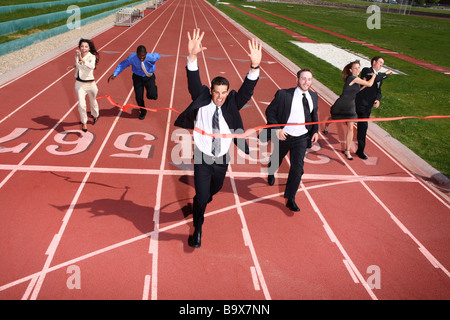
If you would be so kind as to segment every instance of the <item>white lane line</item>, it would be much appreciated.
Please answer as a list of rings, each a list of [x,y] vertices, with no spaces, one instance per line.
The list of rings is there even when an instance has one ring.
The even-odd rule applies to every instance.
[[[164,143],[162,152],[162,156],[158,178],[156,196],[156,203],[155,203],[153,219],[155,226],[153,234],[151,238],[152,254],[152,271],[151,294],[150,296],[151,300],[157,300],[158,284],[158,258],[159,248],[158,244],[159,234],[160,233],[159,228],[162,190],[164,174],[164,169],[166,161],[170,126],[172,113],[169,111],[166,125]],[[174,70],[172,88],[169,107],[172,108],[175,91],[176,79],[178,64],[178,58],[180,55],[180,49],[182,34],[182,30],[184,23],[185,6],[183,6],[183,12],[179,35],[178,45]],[[161,34],[160,39],[165,32],[179,6],[181,1],[179,1]]]
[[[78,105],[77,101],[68,111],[49,131],[36,145],[18,164],[19,169],[34,153],[47,139],[65,119],[68,115],[72,113],[74,108]],[[122,56],[126,54],[129,50],[142,36],[142,33],[122,54],[101,76],[99,80],[109,73],[108,71],[117,63]],[[11,172],[4,178],[0,184],[1,189],[7,181],[12,177],[17,170]],[[161,17],[159,16],[142,32],[144,33]]]
[[[36,94],[14,110],[7,115],[2,119],[0,120],[0,124],[4,122],[4,121],[8,119],[24,107],[33,100],[52,87],[68,74],[74,72],[72,71],[68,71],[60,77]]]
[[[392,220],[402,232],[409,236],[410,239],[418,245],[419,250],[430,263],[434,266],[438,265],[441,270],[445,273],[447,277],[450,277],[450,272],[441,264],[411,232],[395,215],[379,197],[375,193],[366,183],[366,181],[359,181],[371,196],[390,217]],[[357,173],[350,166],[345,160],[342,160],[354,176],[357,176]],[[335,151],[338,157],[342,157],[339,152]],[[328,140],[325,140],[328,145],[332,148],[332,147]]]
[[[0,165],[0,170],[12,171],[13,170],[17,171],[46,172],[62,172],[85,173],[89,171],[93,173],[114,174],[147,175],[159,175],[161,171],[160,169],[144,169],[122,168],[110,168],[98,167],[94,168],[84,167],[56,166],[28,165]],[[417,179],[413,177],[370,176],[338,175],[320,174],[304,174],[301,180],[322,180],[358,182],[363,181],[399,182],[408,183],[417,183]],[[268,173],[262,172],[246,172],[227,172],[228,177],[257,177],[266,178]],[[163,175],[193,175],[193,170],[163,169]],[[288,177],[288,173],[277,173],[275,178],[281,178],[285,179]]]
[[[305,191],[310,202],[315,211],[319,216],[326,227],[325,230],[328,232],[332,232],[332,230],[320,212],[314,201],[307,191],[302,182],[301,187],[301,189]],[[334,236],[335,237],[331,241],[335,242],[339,249],[346,259],[350,265],[354,266],[354,265],[350,258],[336,237]],[[364,281],[363,285],[366,289],[369,294],[372,298],[372,299],[376,299],[376,297],[372,291]],[[355,267],[355,271],[362,280],[363,276],[358,272],[356,268]],[[290,161],[286,156],[287,163],[290,165]],[[278,84],[277,87],[279,87]]]
[[[149,298],[150,287],[151,279],[151,275],[146,275],[144,279],[144,284],[143,295],[142,300],[148,300]]]
[[[251,275],[253,280],[253,284],[256,292],[260,290],[260,286],[258,280],[258,276],[256,270],[257,269],[253,266],[251,266],[250,269]]]
[[[35,282],[31,282],[26,291],[22,299],[28,299],[28,294],[31,293],[30,299],[35,300],[39,293],[48,270],[52,261],[64,232],[68,224],[74,208],[92,171],[91,171],[97,162],[119,119],[122,113],[122,110],[120,110],[108,133],[103,142],[80,185],[70,206],[63,219],[63,222],[58,232],[56,237],[54,237],[46,252],[48,256],[46,260],[42,271],[35,285],[33,290],[30,290],[31,285]],[[151,27],[156,20],[154,20],[133,43],[137,42],[140,37]],[[131,89],[123,105],[127,103],[134,89]],[[31,156],[30,152],[22,161],[22,163]],[[37,145],[33,151],[37,149],[40,144]],[[40,141],[42,143],[44,139]],[[53,131],[51,130],[49,134]]]
[[[57,83],[66,76],[73,73],[73,70],[69,70],[46,87],[32,97],[7,115],[2,119],[0,120],[0,124],[9,118],[24,107],[29,103],[38,97]],[[53,58],[41,65],[30,70],[24,74],[0,86],[0,89],[7,85],[8,85],[18,80],[27,74],[39,68],[44,67],[47,63],[52,61],[59,57],[74,49],[70,49]],[[132,27],[128,28],[124,31],[111,40],[99,49],[98,51],[100,51],[114,41],[130,30],[134,25]],[[123,51],[122,55],[110,66],[114,66],[117,62],[127,51]],[[105,74],[109,71],[110,67],[101,77],[97,79],[97,82],[101,80]],[[151,15],[147,15],[144,19],[149,17]],[[150,12],[153,13],[154,11]],[[107,30],[103,31],[106,32]]]
[[[258,278],[260,284],[263,290],[264,295],[267,300],[272,300],[266,283],[264,277],[255,249],[253,245],[249,230],[248,229],[245,217],[240,202],[234,178],[230,177],[232,187],[236,205],[237,211],[241,221],[244,231],[248,236],[244,239],[250,252]],[[220,40],[211,24],[209,20],[206,16],[204,10],[200,10],[221,47],[242,83],[243,80],[240,74],[229,55],[227,51],[223,46]],[[228,167],[228,171],[232,172],[231,165]],[[228,30],[225,27],[224,30]]]
[[[365,280],[363,276],[356,267],[355,265],[340,242],[334,234],[334,233],[318,207],[312,197],[308,191],[302,183],[301,188],[304,192],[317,215],[318,215],[320,219],[323,223],[324,227],[332,242],[335,243],[342,255],[344,256],[346,263],[344,263],[347,268],[349,265],[353,273],[349,272],[353,280],[355,279],[354,275],[363,286],[366,290],[370,297],[374,300],[378,300],[378,299],[370,287]],[[347,270],[350,270],[348,267]]]
[[[261,266],[260,266],[258,257],[251,238],[241,204],[236,186],[235,180],[234,178],[230,178],[231,183],[236,205],[236,208],[242,224],[243,235],[245,244],[249,248],[254,265],[255,271],[260,284],[262,287],[264,295],[267,300],[272,300],[266,283],[264,277]],[[229,166],[228,170],[232,171],[231,166]]]
[[[0,287],[0,291],[2,291],[27,281],[37,278],[44,273],[49,273],[60,269],[108,252],[134,243],[141,240],[152,238],[156,232],[152,231],[147,233],[134,237],[92,252],[86,254],[62,263],[51,267],[46,270],[41,271],[11,282]],[[192,217],[166,226],[158,230],[159,233],[167,231],[193,223]],[[251,205],[258,202],[273,198],[279,198],[284,192],[271,194],[258,198],[246,201],[241,203],[240,206],[243,207],[247,205]],[[231,210],[237,210],[237,204],[233,205],[227,206],[205,214],[205,218],[208,217],[219,214],[226,213]],[[305,187],[305,190],[310,190],[320,188],[323,186],[313,186],[309,187]],[[154,244],[151,244],[149,249],[152,253],[154,249]],[[336,184],[340,184],[351,183],[346,181],[345,181],[334,183]],[[300,189],[301,193],[304,190]]]
[[[439,195],[423,183],[423,181],[416,176],[402,164],[395,158],[384,149],[372,138],[368,135],[367,134],[367,139],[370,141],[382,152],[401,169],[409,176],[415,180],[417,182],[434,197],[448,208],[450,209],[450,203],[441,198]],[[321,99],[329,106],[331,106],[331,103],[318,93]],[[329,142],[328,144],[334,151],[335,149]],[[326,140],[321,133],[319,132],[322,138],[322,140]],[[340,159],[342,160],[342,158],[338,152],[338,154]],[[356,175],[356,173],[353,174]]]
[[[334,241],[337,245],[339,249],[346,259],[349,264],[354,270],[358,277],[363,279],[361,274],[356,268],[352,261],[343,247],[334,235]],[[328,224],[319,210],[311,196],[305,191],[311,204],[321,219],[327,227],[325,230],[330,231],[332,230]],[[365,281],[362,282],[362,284],[373,299],[377,299],[370,287],[369,287]],[[353,174],[353,175],[357,176],[356,172],[352,169],[349,165],[339,154],[335,149],[335,151],[338,156]],[[290,161],[286,158],[286,159],[290,166]],[[304,188],[303,182],[300,188]],[[327,142],[333,150],[334,149],[331,145]],[[364,186],[367,188],[367,185]],[[293,73],[292,71],[289,72]]]
[[[44,264],[43,271],[41,275],[38,279],[36,285],[33,290],[30,299],[32,300],[36,300],[41,288],[47,272],[45,272],[50,266],[60,242],[68,224],[71,217],[74,209],[89,178],[92,172],[91,170],[88,170],[83,179],[63,219],[63,222],[58,232],[50,244],[46,252],[48,256]],[[114,121],[109,131],[96,155],[93,160],[91,164],[89,169],[93,168],[97,162],[117,123],[117,121]],[[124,104],[126,104],[134,90],[130,90],[128,95]],[[119,111],[119,113],[116,118],[117,119],[121,117],[122,111]],[[24,294],[23,299],[29,299]],[[29,291],[27,288],[27,292]]]
[[[420,250],[429,261],[434,265],[438,265],[441,270],[448,276],[450,277],[449,271],[433,256],[431,254],[412,234],[400,221],[375,194],[364,182],[363,180],[360,181],[373,197],[385,210],[390,215],[393,220],[401,230],[409,235],[412,240],[418,244]],[[370,140],[403,170],[420,184],[436,198],[448,208],[450,208],[450,205],[429,188],[422,183],[417,177],[415,177],[407,170],[396,160],[384,150],[376,143],[369,137]],[[341,156],[328,141],[324,139],[330,147],[345,164],[353,174],[354,176],[358,176],[357,174],[350,166]],[[322,97],[323,101],[330,105],[328,101]],[[287,69],[292,73],[292,70]]]

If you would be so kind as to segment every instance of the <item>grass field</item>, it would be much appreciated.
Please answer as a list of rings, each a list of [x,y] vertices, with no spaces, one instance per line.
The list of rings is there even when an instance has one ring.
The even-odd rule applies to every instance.
[[[0,22],[4,22],[50,13],[61,11],[65,11],[69,5],[57,5],[45,8],[18,10],[11,13],[0,14]],[[32,28],[18,31],[10,34],[0,35],[0,44],[15,40],[21,38],[66,24],[67,19],[62,19],[62,20],[43,25],[39,25]],[[130,0],[120,5],[112,6],[105,9],[95,11],[83,14],[82,19],[87,18],[108,11],[122,7],[131,5],[142,0]],[[0,6],[6,5],[30,3],[46,2],[57,1],[55,0],[35,0],[31,1],[21,0],[0,0]],[[74,2],[77,6],[82,7],[108,2],[113,0],[92,0],[85,2]]]
[[[331,43],[371,58],[380,53],[366,47],[301,25],[242,5],[250,5],[354,38],[450,69],[450,42],[448,38],[450,31],[450,20],[384,13],[381,14],[381,29],[368,29],[365,22],[370,15],[361,10],[342,9],[263,2],[247,2],[232,0],[227,2],[235,6],[271,21],[321,43]],[[423,68],[397,58],[384,56],[386,64],[408,75],[393,75],[383,83],[383,97],[381,107],[373,110],[372,117],[450,115],[450,76]],[[380,126],[430,164],[448,177],[450,176],[450,124],[448,119],[426,120],[417,119],[386,122],[378,122]],[[289,42],[295,39],[278,30],[223,4],[216,6],[234,20],[256,35],[299,66],[312,68],[315,78],[339,95],[343,85],[340,70]],[[209,1],[214,4],[214,0]]]

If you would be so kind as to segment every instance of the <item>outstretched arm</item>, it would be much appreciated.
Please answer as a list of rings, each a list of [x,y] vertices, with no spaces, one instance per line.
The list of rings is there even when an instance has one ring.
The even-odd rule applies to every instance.
[[[116,68],[112,75],[108,78],[108,84],[110,80],[114,80],[120,73],[131,65],[130,58],[129,56],[128,58],[124,60],[120,63],[119,64]]]
[[[206,47],[203,47],[201,42],[203,38],[204,34],[204,32],[200,33],[200,29],[198,28],[193,30],[193,33],[192,38],[189,32],[188,33],[188,40],[189,38],[188,47],[189,61],[192,62],[196,60],[198,54],[207,49]]]
[[[248,41],[248,43],[250,52],[249,56],[251,61],[251,66],[253,67],[250,71],[254,72],[257,70],[253,68],[258,68],[260,64],[262,57],[262,47],[261,42],[257,43],[259,42],[254,38]]]
[[[254,38],[248,41],[249,49],[250,53],[248,55],[251,61],[251,66],[250,71],[245,78],[243,83],[238,91],[236,98],[236,103],[238,110],[244,107],[246,103],[250,100],[253,94],[254,88],[259,78],[259,65],[261,61],[261,43],[259,43]]]
[[[367,87],[371,87],[373,84],[376,76],[374,73],[368,75],[371,75],[371,78],[367,81],[358,77],[357,77],[349,84],[357,83],[363,86]],[[364,89],[363,87],[361,90]]]

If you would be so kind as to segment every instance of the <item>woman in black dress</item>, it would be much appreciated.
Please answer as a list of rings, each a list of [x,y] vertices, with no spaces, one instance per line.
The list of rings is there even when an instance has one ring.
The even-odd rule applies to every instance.
[[[372,78],[368,81],[362,79],[358,77],[361,69],[359,59],[346,65],[342,72],[343,79],[345,83],[343,89],[341,96],[337,99],[330,109],[331,115],[330,119],[336,120],[341,119],[355,119],[357,118],[355,102],[356,94],[365,87],[370,87],[373,85],[375,78],[375,74],[372,74]],[[348,160],[353,160],[353,159],[350,153],[350,148],[353,138],[353,128],[354,122],[352,121],[345,122],[347,126],[346,147],[343,152]],[[329,123],[326,123],[323,133],[328,134],[328,127]],[[364,86],[361,90],[361,85]]]

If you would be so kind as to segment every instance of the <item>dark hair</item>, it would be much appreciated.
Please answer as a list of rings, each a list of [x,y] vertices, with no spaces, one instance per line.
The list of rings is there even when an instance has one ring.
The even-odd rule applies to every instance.
[[[306,68],[304,68],[300,69],[297,73],[297,78],[299,79],[302,73],[305,72],[310,72],[312,75],[312,71],[310,69]]]
[[[146,47],[142,45],[139,45],[137,48],[137,54],[141,53],[145,53],[146,54],[147,52]]]
[[[346,65],[342,71],[342,75],[344,82],[346,82],[348,77],[352,74],[350,70],[353,66],[355,64],[359,64],[360,66],[360,61],[358,60],[354,60],[356,61],[351,62]]]
[[[227,91],[229,88],[229,81],[225,78],[221,76],[216,76],[211,82],[211,90],[213,90],[214,86],[219,85],[226,85],[227,87]]]
[[[380,56],[376,56],[372,58],[371,61],[371,65],[372,67],[374,62],[379,60],[379,59],[383,57]]]
[[[96,65],[98,64],[99,60],[99,53],[98,53],[92,40],[81,38],[83,39],[80,39],[78,46],[80,48],[82,43],[84,42],[88,44],[89,46],[89,52],[95,56],[96,58]]]

